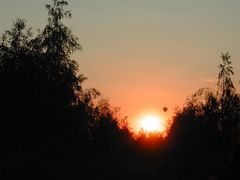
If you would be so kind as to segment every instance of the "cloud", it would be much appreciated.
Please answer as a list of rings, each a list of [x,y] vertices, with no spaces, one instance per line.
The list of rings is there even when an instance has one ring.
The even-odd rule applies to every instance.
[[[209,83],[216,83],[216,80],[214,79],[209,78],[207,79],[202,80]]]

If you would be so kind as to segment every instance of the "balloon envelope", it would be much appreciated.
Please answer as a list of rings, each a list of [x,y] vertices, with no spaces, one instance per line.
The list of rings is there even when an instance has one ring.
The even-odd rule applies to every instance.
[[[165,112],[169,109],[167,107],[163,107],[163,111]]]

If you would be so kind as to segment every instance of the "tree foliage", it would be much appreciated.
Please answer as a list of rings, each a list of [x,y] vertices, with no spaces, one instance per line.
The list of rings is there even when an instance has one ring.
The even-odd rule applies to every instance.
[[[239,127],[240,107],[240,97],[234,87],[232,80],[232,75],[234,75],[232,64],[230,60],[231,57],[229,53],[221,54],[222,63],[219,66],[220,71],[218,75],[217,90],[206,88],[201,88],[189,98],[185,106],[180,110],[175,113],[174,121],[170,131],[169,138],[173,148],[177,151],[176,154],[181,156],[188,151],[189,154],[188,159],[198,159],[199,163],[202,162],[202,166],[208,169],[212,173],[221,175],[222,172],[226,172],[226,169],[230,166],[232,158],[234,157],[233,150],[240,145],[238,140],[240,132]]]
[[[81,74],[79,74],[79,68],[77,62],[71,58],[72,53],[82,49],[77,38],[67,26],[62,22],[66,18],[71,18],[71,12],[64,9],[68,5],[67,1],[61,0],[52,0],[52,4],[47,4],[46,8],[48,12],[48,22],[43,30],[39,30],[38,34],[35,37],[31,28],[26,27],[26,21],[18,18],[14,23],[12,28],[4,33],[0,42],[0,104],[1,114],[0,127],[1,153],[4,157],[0,164],[1,170],[5,167],[7,177],[0,173],[0,178],[32,177],[53,177],[62,176],[57,179],[73,179],[77,176],[84,177],[89,149],[89,139],[93,139],[98,146],[93,148],[103,147],[101,151],[104,151],[112,145],[116,146],[117,142],[122,142],[130,136],[125,119],[118,116],[118,110],[112,107],[109,102],[103,99],[99,91],[94,88],[84,90],[81,85],[86,78]],[[31,166],[32,161],[37,164],[40,164],[40,169]],[[30,154],[35,154],[35,157],[41,157],[41,159],[32,160]],[[54,172],[59,163],[64,168],[64,172],[59,168]],[[100,145],[104,141],[109,145],[105,147]],[[17,157],[14,160],[8,160],[11,156]],[[58,157],[63,158],[62,162],[58,163]],[[71,172],[79,166],[81,167],[75,172]],[[15,170],[20,173],[12,173],[11,169]],[[25,153],[29,154],[29,158],[24,156]],[[29,171],[29,174],[24,173]]]

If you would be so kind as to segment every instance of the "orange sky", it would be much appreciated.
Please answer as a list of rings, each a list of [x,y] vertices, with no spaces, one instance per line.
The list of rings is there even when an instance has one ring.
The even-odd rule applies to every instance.
[[[73,56],[79,63],[81,72],[89,78],[84,87],[94,87],[100,90],[104,96],[109,98],[111,103],[121,107],[123,116],[127,115],[132,126],[137,116],[141,113],[148,110],[163,112],[162,107],[166,105],[169,109],[168,113],[170,117],[176,105],[181,106],[185,101],[186,97],[195,92],[200,87],[215,87],[218,70],[217,67],[220,62],[220,52],[231,51],[233,64],[236,75],[235,82],[239,81],[240,63],[240,38],[239,34],[240,30],[240,0],[180,0],[101,0],[69,0],[69,6],[74,16],[66,23],[78,37],[83,48],[83,52],[78,52]],[[18,17],[25,18],[34,29],[41,28],[47,21],[46,17],[47,13],[44,7],[46,1],[18,0],[0,0],[0,33],[11,27],[12,21]]]

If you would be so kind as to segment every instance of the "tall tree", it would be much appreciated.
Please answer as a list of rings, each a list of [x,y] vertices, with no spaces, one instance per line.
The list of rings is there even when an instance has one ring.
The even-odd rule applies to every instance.
[[[237,105],[236,102],[236,98],[237,98],[235,89],[234,85],[232,81],[232,76],[234,75],[231,58],[230,54],[227,52],[226,54],[222,53],[221,57],[222,61],[222,62],[219,66],[220,71],[218,75],[218,83],[217,81],[218,89],[218,95],[220,106],[220,111],[219,122],[220,128],[223,132],[228,134],[236,124],[234,122],[236,117],[233,113]]]
[[[78,75],[78,66],[77,62],[71,59],[71,54],[75,51],[81,49],[77,37],[74,36],[69,28],[63,24],[62,20],[71,16],[70,11],[65,11],[65,7],[68,3],[62,0],[52,0],[53,5],[46,5],[48,12],[48,22],[43,31],[39,31],[38,35],[34,38],[31,28],[27,28],[25,20],[17,19],[12,28],[4,33],[0,42],[0,81],[1,85],[0,92],[0,103],[2,118],[0,122],[1,134],[7,137],[6,143],[17,141],[16,142],[22,144],[24,140],[26,144],[39,142],[37,139],[45,140],[52,136],[69,133],[69,126],[79,126],[78,122],[84,119],[76,119],[85,113],[82,107],[78,106],[78,111],[81,115],[73,115],[73,105],[81,104],[82,87],[82,83],[85,78],[82,74]]]
[[[64,156],[68,156],[68,159],[78,159],[78,163],[83,160],[82,156],[85,156],[83,148],[80,148],[81,144],[86,145],[83,141],[84,127],[83,122],[85,111],[80,105],[81,104],[79,96],[82,95],[82,83],[85,78],[81,74],[79,75],[77,62],[71,59],[71,54],[75,51],[81,49],[77,39],[68,27],[63,24],[62,20],[71,16],[70,11],[65,11],[66,1],[60,0],[52,0],[52,5],[46,5],[48,12],[48,22],[45,28],[34,38],[31,28],[27,28],[25,20],[17,19],[12,28],[4,33],[0,42],[0,110],[1,114],[0,125],[0,153],[1,159],[0,168],[6,168],[7,179],[16,179],[16,177],[21,177],[30,176],[34,174],[40,176],[56,176],[65,172],[59,171],[54,175],[52,168],[56,167],[58,156],[64,159]],[[63,159],[62,164],[67,173],[65,178],[71,176],[77,175],[69,172],[74,169],[75,160],[68,161]],[[30,155],[34,157],[34,163],[39,164],[43,169],[31,167],[32,160]],[[2,171],[0,171],[0,178],[2,179]],[[82,155],[77,156],[75,151]],[[36,158],[34,154],[40,154]],[[47,174],[40,174],[45,171]],[[25,174],[25,171],[30,173]],[[26,156],[24,154],[30,154]],[[69,164],[72,164],[71,168]]]
[[[48,11],[48,23],[44,29],[41,35],[42,42],[41,43],[41,47],[44,52],[46,61],[50,61],[49,64],[50,65],[49,70],[53,75],[53,77],[65,84],[66,91],[70,94],[67,94],[68,100],[66,99],[68,103],[74,100],[75,96],[75,93],[81,91],[81,82],[86,78],[82,75],[77,76],[78,65],[75,61],[70,58],[70,56],[73,52],[77,50],[81,50],[81,47],[76,36],[74,36],[69,28],[63,24],[62,20],[65,18],[71,18],[71,12],[68,10],[64,10],[64,6],[68,5],[67,1],[61,0],[52,0],[53,5],[46,4],[46,7]]]

